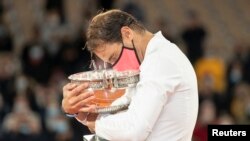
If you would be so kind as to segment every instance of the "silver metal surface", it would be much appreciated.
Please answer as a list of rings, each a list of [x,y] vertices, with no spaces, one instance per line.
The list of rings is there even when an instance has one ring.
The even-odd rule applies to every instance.
[[[101,70],[82,72],[70,75],[68,78],[72,81],[70,82],[76,83],[89,82],[89,87],[93,89],[93,90],[104,89],[109,89],[113,88],[118,89],[124,89],[130,87],[134,87],[137,83],[139,80],[139,71],[131,70],[123,71],[119,72],[114,70],[109,69],[111,70]]]

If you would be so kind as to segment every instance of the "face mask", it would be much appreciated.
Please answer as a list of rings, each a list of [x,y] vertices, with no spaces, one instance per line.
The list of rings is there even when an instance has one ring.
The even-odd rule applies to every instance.
[[[132,40],[133,47],[132,49],[124,46],[123,45],[122,50],[119,57],[116,62],[112,65],[112,68],[118,71],[131,70],[139,70],[140,62],[138,58],[138,56],[135,48],[134,45],[133,41]]]

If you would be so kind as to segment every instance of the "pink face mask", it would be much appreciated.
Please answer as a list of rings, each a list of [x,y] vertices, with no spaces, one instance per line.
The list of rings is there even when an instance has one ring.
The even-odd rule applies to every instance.
[[[134,49],[130,48],[124,46],[123,45],[122,50],[118,59],[112,66],[112,68],[118,71],[131,70],[139,70],[140,62],[137,55],[135,48],[136,47],[132,48]]]

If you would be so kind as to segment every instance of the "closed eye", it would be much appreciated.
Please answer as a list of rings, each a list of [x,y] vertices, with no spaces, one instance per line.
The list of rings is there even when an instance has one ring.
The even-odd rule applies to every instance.
[[[114,53],[109,57],[108,62],[112,64],[116,61],[115,53]]]

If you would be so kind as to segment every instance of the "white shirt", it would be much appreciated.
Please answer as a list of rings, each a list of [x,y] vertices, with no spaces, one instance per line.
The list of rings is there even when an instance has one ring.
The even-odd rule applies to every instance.
[[[197,117],[198,109],[198,92],[196,75],[190,62],[177,46],[164,38],[160,31],[148,42],[143,62],[140,67],[140,80],[134,90],[130,92],[130,96],[132,92],[131,103],[128,110],[120,113],[102,116],[96,121],[95,130],[97,135],[111,141],[145,141],[143,140],[152,141],[191,141],[192,136]]]

